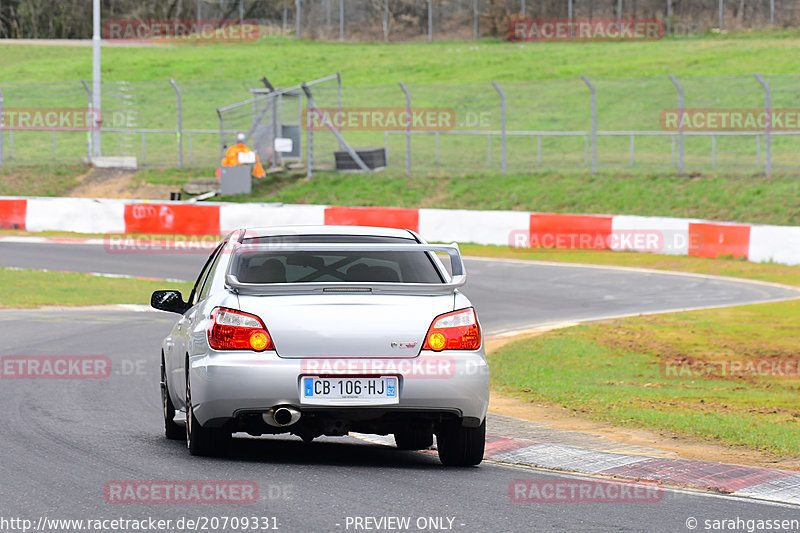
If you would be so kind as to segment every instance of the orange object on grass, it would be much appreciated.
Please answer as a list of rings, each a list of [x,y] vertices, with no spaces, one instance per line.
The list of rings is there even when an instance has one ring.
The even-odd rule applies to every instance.
[[[241,153],[247,153],[252,151],[243,142],[238,142],[227,149],[225,156],[221,159],[221,166],[235,166],[239,165],[238,154]],[[266,174],[261,164],[257,153],[255,154],[256,162],[252,173],[255,178],[263,178]]]

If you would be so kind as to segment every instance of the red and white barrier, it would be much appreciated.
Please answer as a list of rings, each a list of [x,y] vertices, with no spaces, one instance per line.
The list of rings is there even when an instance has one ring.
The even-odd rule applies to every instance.
[[[0,197],[0,227],[24,229],[30,231],[64,231],[84,233],[132,233],[206,235],[225,234],[239,227],[294,225],[358,225],[405,228],[417,231],[430,241],[450,241],[525,247],[531,246],[649,252],[706,257],[743,257],[755,262],[769,261],[791,265],[800,265],[800,227],[736,224],[663,217],[534,213],[514,211],[486,211],[307,205],[208,203],[200,204],[71,198],[24,198]]]

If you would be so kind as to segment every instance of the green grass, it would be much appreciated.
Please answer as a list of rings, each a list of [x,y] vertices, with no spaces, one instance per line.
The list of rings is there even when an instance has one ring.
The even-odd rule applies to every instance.
[[[453,107],[460,129],[475,129],[469,117],[485,117],[480,130],[499,130],[498,96],[489,81],[500,81],[506,91],[508,130],[585,131],[589,126],[589,93],[579,76],[586,75],[596,83],[599,130],[659,130],[660,110],[676,106],[676,92],[666,75],[676,74],[686,86],[686,107],[763,107],[763,92],[751,73],[763,72],[773,86],[773,107],[797,107],[800,32],[782,30],[666,38],[657,42],[511,43],[495,40],[424,43],[344,43],[265,38],[257,42],[149,48],[104,48],[103,53],[103,105],[107,124],[112,124],[116,111],[135,110],[129,123],[148,128],[175,128],[175,94],[167,79],[176,78],[183,91],[184,128],[217,130],[216,107],[249,98],[246,87],[261,85],[255,80],[266,73],[275,85],[284,87],[341,70],[344,106],[403,106],[406,102],[396,82],[408,83],[414,107]],[[90,77],[90,51],[83,47],[0,45],[0,54],[5,60],[0,72],[7,107],[80,106],[87,96],[77,79]],[[493,138],[490,165],[486,136],[443,136],[438,159],[429,136],[417,135],[412,142],[416,169],[454,173],[499,169],[499,138]],[[509,169],[522,172],[537,168],[584,168],[584,137],[543,138],[540,165],[534,137],[512,137],[508,139]],[[745,138],[717,138],[717,169],[760,173],[753,136]],[[671,137],[637,137],[634,173],[671,168]],[[147,135],[145,163],[156,166],[175,165],[176,136],[153,133]],[[191,158],[184,138],[185,164],[207,166],[216,163],[219,143],[215,133],[194,134]],[[627,137],[601,137],[598,141],[601,167],[629,169]],[[48,132],[16,132],[16,159],[29,161],[51,147]],[[796,172],[797,140],[790,135],[773,137],[773,168]],[[709,137],[686,137],[686,169],[710,169]],[[103,133],[106,150],[141,155],[141,139],[135,134]],[[84,133],[59,133],[59,159],[82,157],[86,150]],[[336,142],[330,134],[318,133],[316,163],[331,166]],[[355,146],[383,145],[383,132],[347,132],[346,137]],[[334,85],[315,87],[318,105],[336,105]],[[390,137],[390,164],[400,165],[404,141],[398,134]],[[232,129],[247,129],[250,113],[249,107],[226,123]]]
[[[77,178],[89,172],[89,168],[82,164],[69,164],[47,163],[33,167],[22,167],[14,166],[0,167],[0,196],[11,195],[42,196],[62,196],[78,183]]]
[[[606,172],[593,176],[587,173],[557,172],[500,175],[480,173],[457,177],[427,176],[406,177],[397,173],[361,174],[317,173],[310,182],[300,175],[270,177],[256,183],[253,194],[248,197],[229,197],[222,200],[366,206],[425,207],[494,210],[518,210],[544,212],[618,214],[707,218],[712,220],[791,225],[800,224],[800,180],[786,176],[774,176],[770,178],[755,178],[745,175],[710,174],[692,178],[679,178],[663,174],[637,176]]]
[[[546,402],[575,410],[578,415],[623,426],[652,428],[731,445],[743,446],[778,455],[800,455],[800,410],[796,401],[800,388],[800,378],[750,375],[725,376],[700,374],[675,378],[665,371],[667,362],[751,361],[755,358],[798,359],[796,348],[800,343],[796,322],[800,301],[795,301],[624,319],[601,324],[581,326],[519,341],[500,348],[490,356],[493,387],[500,392],[527,401]]]
[[[0,268],[0,286],[4,287],[0,294],[0,307],[35,307],[51,305],[68,306],[119,304],[142,304],[149,305],[151,292],[166,288],[181,290],[185,297],[190,292],[192,284],[188,283],[112,278],[108,278],[79,273],[48,272],[33,270],[16,270]]]
[[[422,43],[335,43],[270,37],[254,42],[147,48],[103,48],[103,77],[110,81],[197,80],[233,80],[256,79],[266,73],[274,83],[286,86],[341,70],[346,84],[367,85],[405,81],[411,83],[430,83],[516,81],[574,78],[584,74],[597,77],[624,78],[673,74],[680,76],[750,74],[754,72],[795,74],[800,70],[800,32],[783,30],[778,32],[745,32],[722,35],[705,34],[691,37],[669,37],[656,42],[515,43],[493,40]],[[2,73],[4,82],[90,79],[91,73],[91,49],[80,47],[0,45],[0,53],[4,58]]]
[[[721,258],[709,258],[665,255],[649,253],[621,252],[602,250],[542,249],[523,249],[504,246],[485,246],[467,243],[459,245],[463,255],[516,259],[619,266],[694,273],[750,279],[760,281],[800,286],[800,266],[790,266],[768,263],[753,263],[741,260]]]

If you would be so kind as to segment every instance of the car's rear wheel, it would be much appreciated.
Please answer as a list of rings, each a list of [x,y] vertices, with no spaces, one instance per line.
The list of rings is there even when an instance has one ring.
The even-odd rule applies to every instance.
[[[185,431],[174,421],[175,413],[175,409],[170,397],[164,362],[162,359],[161,370],[161,384],[162,402],[164,421],[165,433],[166,439],[177,440],[185,438]]]
[[[480,464],[483,458],[485,446],[485,420],[477,427],[462,427],[460,422],[444,424],[437,433],[437,445],[440,461],[446,466],[472,466]]]
[[[419,450],[431,447],[433,442],[433,433],[429,430],[412,429],[394,433],[394,438],[396,443],[396,447],[401,450]]]
[[[194,414],[191,398],[191,388],[189,376],[187,371],[186,384],[186,429],[185,431],[187,446],[191,455],[204,456],[218,455],[222,454],[226,451],[231,439],[231,433],[222,428],[211,428],[203,427],[197,420]]]

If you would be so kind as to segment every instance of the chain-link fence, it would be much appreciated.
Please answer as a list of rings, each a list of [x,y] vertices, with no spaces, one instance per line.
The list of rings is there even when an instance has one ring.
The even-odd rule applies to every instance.
[[[347,148],[384,147],[390,170],[415,173],[522,172],[557,169],[687,172],[712,170],[760,173],[796,171],[800,146],[800,75],[701,77],[654,77],[635,79],[571,79],[530,82],[477,83],[456,85],[394,84],[350,87],[334,74],[308,89],[320,114],[308,116],[309,100],[301,87],[274,88],[259,80],[205,82],[161,81],[131,83],[111,82],[103,83],[101,149],[104,156],[135,156],[140,166],[214,167],[240,130],[270,164],[312,161],[311,170],[336,168],[334,153]],[[81,81],[65,83],[0,83],[3,111],[0,164],[31,164],[51,158],[63,162],[80,162],[90,151],[92,138],[87,130],[73,131],[55,127],[21,128],[9,118],[15,110],[87,109],[88,91]],[[294,139],[293,152],[273,157],[271,151],[276,137]],[[332,126],[318,119],[324,115]]]
[[[460,39],[475,39],[485,36],[505,38],[508,34],[510,20],[519,18],[560,19],[658,19],[670,33],[686,33],[707,31],[772,27],[796,27],[800,25],[800,2],[794,0],[636,0],[194,0],[171,2],[156,0],[117,0],[103,5],[102,22],[113,20],[194,20],[257,21],[263,33],[290,35],[312,39],[360,41],[384,40],[389,41]],[[91,4],[81,0],[40,0],[35,9],[25,5],[32,2],[0,2],[0,37],[21,38],[90,38],[92,29]]]

